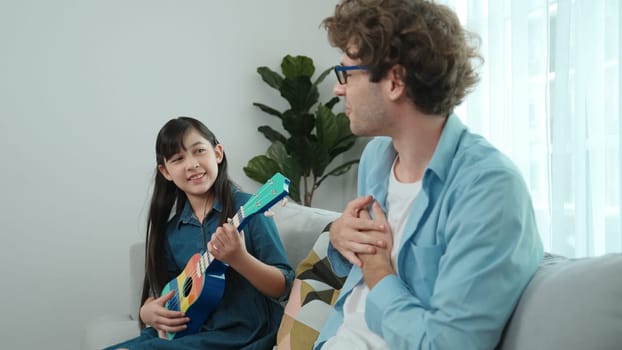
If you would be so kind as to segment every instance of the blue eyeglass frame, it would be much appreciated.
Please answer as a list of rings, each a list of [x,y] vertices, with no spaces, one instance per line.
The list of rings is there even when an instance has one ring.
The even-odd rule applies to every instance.
[[[347,74],[345,74],[345,72],[353,70],[367,70],[370,68],[367,66],[363,66],[355,65],[351,66],[337,65],[339,66],[335,66],[334,71],[337,77],[338,82],[343,85],[348,83],[347,82]]]

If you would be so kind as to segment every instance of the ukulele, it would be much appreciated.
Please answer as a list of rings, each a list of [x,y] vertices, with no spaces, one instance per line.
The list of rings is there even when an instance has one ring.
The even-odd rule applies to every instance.
[[[160,294],[164,295],[171,291],[175,291],[173,297],[166,302],[165,307],[170,310],[184,312],[190,319],[185,330],[177,333],[167,332],[166,336],[170,340],[182,337],[186,335],[196,333],[207,318],[218,305],[223,295],[225,280],[225,272],[228,267],[227,264],[215,259],[207,250],[204,254],[194,254],[189,260],[184,269],[178,276],[167,283]],[[253,215],[265,212],[288,194],[290,180],[277,172],[240,208],[230,222],[240,232]]]

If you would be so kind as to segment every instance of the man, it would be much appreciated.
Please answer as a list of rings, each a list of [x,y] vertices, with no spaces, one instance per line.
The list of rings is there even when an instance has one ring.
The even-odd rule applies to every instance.
[[[510,160],[481,137],[470,132],[452,112],[479,79],[470,61],[479,58],[473,36],[462,28],[455,14],[447,7],[422,0],[343,0],[336,8],[334,15],[324,20],[331,44],[343,50],[341,65],[335,68],[338,80],[334,88],[335,94],[345,98],[345,111],[354,134],[375,137],[365,148],[359,165],[358,186],[359,197],[348,204],[340,218],[331,225],[328,255],[335,273],[348,276],[335,306],[315,345],[315,349],[327,350],[340,349],[493,349],[523,290],[536,270],[543,253],[529,193],[519,172]]]

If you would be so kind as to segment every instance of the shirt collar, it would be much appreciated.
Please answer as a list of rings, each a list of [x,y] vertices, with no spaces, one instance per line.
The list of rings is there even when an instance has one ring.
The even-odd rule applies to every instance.
[[[179,229],[182,224],[192,224],[198,226],[202,226],[198,219],[194,215],[194,213],[190,204],[187,200],[177,220],[176,227]],[[214,210],[219,213],[223,212],[222,211],[222,204],[219,199],[215,199],[212,210]]]
[[[455,114],[451,114],[447,119],[435,151],[431,160],[428,166],[429,171],[433,172],[441,181],[445,181],[451,167],[452,161],[459,146],[462,135],[467,128]]]

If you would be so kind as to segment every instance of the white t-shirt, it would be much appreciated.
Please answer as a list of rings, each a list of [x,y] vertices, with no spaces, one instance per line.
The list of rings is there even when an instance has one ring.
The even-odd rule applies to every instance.
[[[331,338],[323,345],[322,350],[339,350],[343,349],[356,350],[390,350],[385,341],[370,330],[365,321],[365,302],[370,289],[362,282],[355,286],[344,302],[344,321],[337,331],[335,336]],[[395,176],[395,161],[394,161],[389,182],[386,206],[388,215],[387,219],[393,234],[393,246],[391,254],[392,263],[397,273],[397,256],[404,228],[412,205],[421,188],[421,181],[410,183],[400,183]]]

